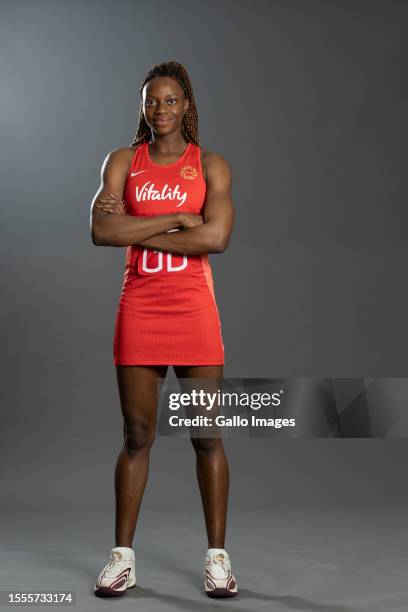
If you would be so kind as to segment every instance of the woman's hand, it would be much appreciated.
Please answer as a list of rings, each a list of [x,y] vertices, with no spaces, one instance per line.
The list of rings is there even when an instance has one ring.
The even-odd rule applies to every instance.
[[[108,195],[109,197],[98,198],[95,207],[102,211],[107,212],[111,214],[113,213],[120,214],[127,214],[126,212],[124,200],[121,200],[119,196],[109,193]]]
[[[200,214],[188,213],[179,213],[179,219],[181,224],[184,229],[188,228],[192,228],[202,224],[203,222],[202,216]]]
[[[105,212],[120,214],[127,214],[124,201],[118,196],[109,192],[108,196],[102,198],[98,198],[95,207]],[[203,220],[201,214],[187,213],[179,213],[178,216],[182,228],[192,228],[202,224]]]

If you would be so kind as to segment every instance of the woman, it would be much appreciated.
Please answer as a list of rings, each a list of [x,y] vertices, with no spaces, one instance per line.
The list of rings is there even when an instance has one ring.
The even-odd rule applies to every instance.
[[[228,244],[234,221],[234,211],[230,193],[231,173],[228,162],[220,155],[199,146],[197,113],[189,75],[181,64],[173,61],[154,66],[142,83],[138,131],[131,146],[118,149],[109,154],[103,164],[101,185],[93,200],[91,212],[92,243],[102,246],[126,246],[126,264],[123,285],[116,317],[114,340],[114,358],[125,431],[125,442],[118,458],[115,475],[116,515],[115,546],[93,589],[97,596],[119,596],[135,584],[135,560],[132,542],[148,472],[149,452],[155,436],[157,403],[157,380],[165,377],[168,366],[173,366],[177,377],[219,379],[223,377],[224,349],[208,254],[224,252]],[[204,510],[208,541],[204,570],[204,587],[207,594],[215,597],[237,595],[237,585],[231,570],[229,555],[224,548],[229,480],[229,469],[221,438],[190,438],[196,453],[197,476]]]

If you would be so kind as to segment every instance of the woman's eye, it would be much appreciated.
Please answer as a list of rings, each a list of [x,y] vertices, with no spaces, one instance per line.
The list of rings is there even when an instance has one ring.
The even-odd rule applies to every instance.
[[[155,101],[151,100],[146,100],[145,104],[147,105],[145,106],[153,106],[155,103]],[[170,105],[174,105],[177,104],[177,100],[175,99],[170,99],[166,102],[170,103]]]

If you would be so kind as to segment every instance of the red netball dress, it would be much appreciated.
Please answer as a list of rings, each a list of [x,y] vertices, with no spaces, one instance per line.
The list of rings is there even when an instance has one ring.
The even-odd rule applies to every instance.
[[[163,252],[132,245],[127,247],[124,277],[116,315],[113,352],[115,365],[224,365],[224,349],[218,311],[215,299],[212,273],[207,254],[199,255],[182,255]],[[174,163],[163,165],[155,163],[149,156],[148,143],[144,141],[135,151],[125,184],[123,197],[125,202],[127,214],[135,216],[152,216],[182,212],[201,213],[204,204],[206,185],[202,171],[199,146],[189,142],[181,157]]]

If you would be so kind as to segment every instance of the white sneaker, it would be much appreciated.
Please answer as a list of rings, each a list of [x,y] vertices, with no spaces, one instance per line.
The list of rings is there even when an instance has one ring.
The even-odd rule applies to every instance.
[[[210,597],[230,597],[235,596],[238,592],[237,583],[235,578],[231,572],[231,567],[229,555],[224,549],[219,549],[213,548],[207,550],[205,559],[204,576],[204,586],[206,594]]]
[[[110,560],[103,569],[97,579],[94,588],[94,595],[102,597],[112,597],[124,595],[127,589],[132,587],[136,584],[135,567],[135,558],[133,549],[126,547],[116,547],[111,550],[111,556]]]

